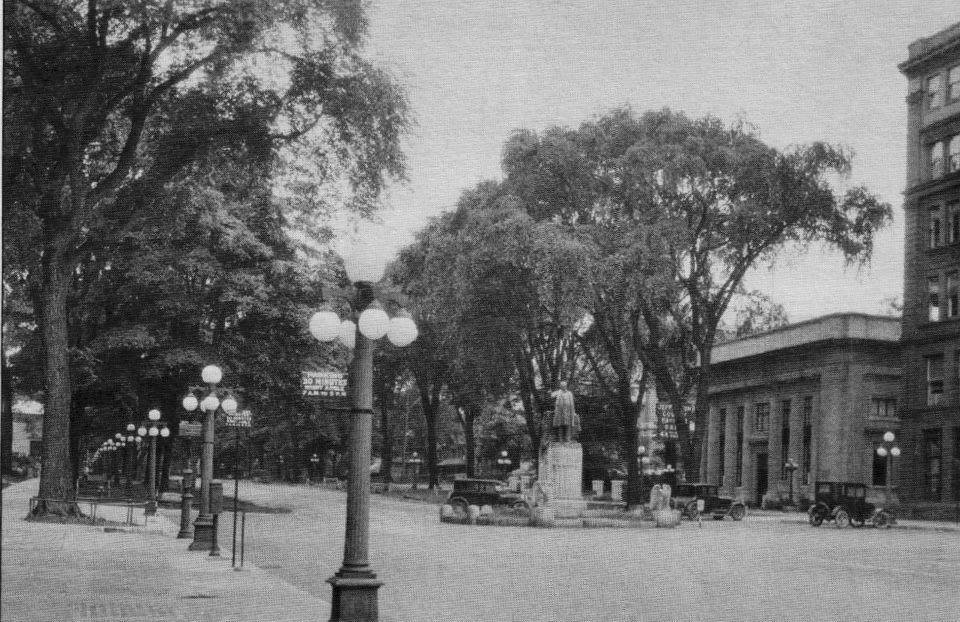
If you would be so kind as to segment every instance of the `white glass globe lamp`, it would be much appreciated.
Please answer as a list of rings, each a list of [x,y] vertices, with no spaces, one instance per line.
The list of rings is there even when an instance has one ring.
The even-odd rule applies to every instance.
[[[159,431],[157,427],[156,426],[152,426],[149,430],[149,434],[151,437],[155,437],[158,435]]]
[[[162,427],[159,432],[160,436],[165,438],[170,436],[170,429],[167,427]]]
[[[884,433],[883,438],[884,441],[890,443],[894,441],[895,440],[895,436],[893,432],[892,431],[888,431]]]
[[[888,454],[888,450],[884,447],[878,447],[876,451],[879,457],[886,457]]]
[[[893,457],[898,457],[901,455],[901,451],[899,447],[895,447],[891,448],[890,453]]]
[[[231,414],[235,413],[238,407],[237,401],[231,396],[228,396],[221,404],[222,409],[227,413]]]
[[[199,402],[197,398],[194,394],[191,393],[182,399],[182,405],[184,409],[191,412],[197,409]]]
[[[418,330],[416,325],[409,313],[403,310],[390,320],[390,324],[387,333],[388,340],[394,345],[400,347],[404,347],[412,343],[418,337]]]
[[[356,330],[357,328],[355,323],[350,320],[343,320],[340,325],[337,339],[345,346],[349,349],[353,349],[355,346]]]
[[[160,419],[161,415],[160,411],[157,409],[151,409],[148,413],[148,418],[152,421],[157,421]]]
[[[390,322],[390,318],[384,310],[378,301],[375,301],[360,314],[358,321],[358,326],[361,333],[367,338],[373,340],[379,339],[387,334]]]
[[[222,379],[222,371],[217,365],[207,365],[201,372],[202,381],[208,384],[218,384]]]
[[[220,406],[220,402],[218,398],[214,394],[210,394],[203,399],[200,406],[203,411],[215,411]]]
[[[142,437],[147,435],[147,431],[146,427],[142,426],[138,428],[137,432],[140,437]]]
[[[135,431],[136,427],[133,423],[128,423],[126,427],[127,432],[131,433]]]
[[[309,324],[309,330],[313,337],[319,341],[324,342],[328,342],[337,338],[340,326],[340,318],[336,313],[328,309],[323,309],[313,314],[310,319]]]

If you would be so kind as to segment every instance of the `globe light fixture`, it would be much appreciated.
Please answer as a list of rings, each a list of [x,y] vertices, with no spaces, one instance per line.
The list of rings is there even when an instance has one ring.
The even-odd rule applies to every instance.
[[[891,448],[890,453],[891,457],[899,457],[901,454],[901,449],[897,446]]]
[[[358,321],[358,327],[362,334],[369,339],[377,340],[387,334],[390,323],[390,319],[380,303],[376,300],[360,314]]]
[[[148,413],[148,418],[152,421],[159,421],[161,416],[160,410],[156,409],[151,409]]]
[[[207,412],[216,411],[220,405],[220,401],[214,393],[212,393],[205,397],[200,404],[201,409]]]
[[[220,405],[225,412],[229,414],[233,414],[237,411],[238,405],[236,399],[231,396],[226,397]]]
[[[154,426],[149,429],[149,436],[153,437],[157,436],[159,432],[158,428]]]
[[[189,412],[195,411],[199,407],[199,402],[197,398],[193,393],[189,393],[186,397],[183,398],[182,403],[183,408]]]
[[[886,431],[883,436],[883,440],[888,443],[892,443],[895,439],[895,434],[891,431]]]
[[[340,325],[337,339],[346,347],[349,349],[354,349],[355,345],[357,325],[352,321],[348,319],[342,321]]]
[[[135,431],[136,427],[133,423],[128,423],[126,427],[127,433],[131,433]]]
[[[142,437],[147,435],[147,428],[143,426],[142,426],[138,428],[137,433],[140,437]]]
[[[876,453],[877,451],[878,456],[882,457],[886,457],[887,456],[889,452],[888,452],[887,448],[881,446],[877,448]]]
[[[405,310],[401,310],[395,317],[391,319],[387,333],[388,340],[394,345],[398,347],[405,347],[414,341],[418,335],[418,329],[410,314]]]
[[[222,379],[222,371],[217,365],[208,365],[203,368],[201,375],[202,381],[208,384],[218,384]]]
[[[114,435],[114,438],[118,440],[122,439],[123,435],[119,432]]]
[[[135,436],[131,435],[126,437],[126,442],[130,443],[134,443],[135,441]]]
[[[309,326],[309,330],[313,337],[322,342],[328,342],[337,338],[340,330],[340,318],[336,313],[328,308],[325,308],[313,314],[310,319]]]
[[[166,438],[170,436],[170,429],[167,427],[162,427],[159,432],[160,436]]]

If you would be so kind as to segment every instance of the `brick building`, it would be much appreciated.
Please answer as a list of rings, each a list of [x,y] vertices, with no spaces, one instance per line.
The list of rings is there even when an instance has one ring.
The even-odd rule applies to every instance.
[[[899,318],[848,313],[831,315],[716,345],[713,354],[705,481],[720,485],[722,492],[759,506],[765,496],[785,501],[792,492],[794,502],[810,498],[810,485],[816,480],[862,482],[876,487],[876,496],[882,496],[888,480],[887,463],[874,453],[885,431],[900,432],[895,406],[901,382],[900,347],[900,323]],[[784,466],[791,458],[799,466],[793,473]]]
[[[904,363],[900,414],[903,426],[901,467],[899,481],[902,500],[913,503],[950,501],[960,494],[960,22],[933,35],[909,44],[908,59],[898,66],[908,80],[907,113],[907,176],[904,206],[906,231],[905,248],[904,310],[902,324]]]

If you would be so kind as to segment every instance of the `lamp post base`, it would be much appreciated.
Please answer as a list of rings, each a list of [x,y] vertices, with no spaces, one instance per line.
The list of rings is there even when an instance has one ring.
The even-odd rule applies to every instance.
[[[332,587],[331,615],[330,622],[378,622],[378,589],[383,583],[376,579],[376,575],[370,572],[368,576],[341,576],[339,572],[334,576],[326,580]]]
[[[188,548],[191,550],[212,550],[214,541],[214,524],[212,516],[198,516],[193,525],[194,527],[193,541]]]
[[[145,516],[152,516],[156,515],[157,511],[157,505],[156,501],[151,500],[146,503],[144,511]]]

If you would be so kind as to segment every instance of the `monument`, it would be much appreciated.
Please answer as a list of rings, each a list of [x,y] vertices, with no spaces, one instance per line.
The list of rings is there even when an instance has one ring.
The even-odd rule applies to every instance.
[[[551,433],[546,447],[542,454],[538,481],[546,497],[546,505],[551,508],[557,518],[573,518],[581,515],[586,506],[582,493],[582,479],[583,457],[582,447],[575,439],[580,427],[579,418],[576,413],[573,394],[568,390],[566,382],[561,382],[558,390],[553,393],[555,400],[551,426]]]

